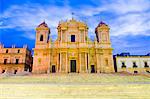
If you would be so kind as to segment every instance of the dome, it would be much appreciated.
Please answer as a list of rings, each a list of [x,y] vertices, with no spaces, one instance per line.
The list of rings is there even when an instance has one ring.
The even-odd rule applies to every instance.
[[[48,28],[48,25],[44,22],[46,21],[43,22],[37,26],[39,27],[43,26]]]

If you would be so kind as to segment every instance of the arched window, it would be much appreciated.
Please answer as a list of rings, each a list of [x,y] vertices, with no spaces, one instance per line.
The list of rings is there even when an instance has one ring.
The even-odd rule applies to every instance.
[[[20,53],[20,50],[18,50],[18,53]]]
[[[7,48],[6,53],[8,53],[8,49]]]
[[[102,39],[103,41],[107,41],[107,37],[106,33],[103,33],[102,35]]]
[[[105,66],[108,66],[108,59],[106,57],[105,62]]]
[[[40,36],[40,41],[43,41],[43,35]]]

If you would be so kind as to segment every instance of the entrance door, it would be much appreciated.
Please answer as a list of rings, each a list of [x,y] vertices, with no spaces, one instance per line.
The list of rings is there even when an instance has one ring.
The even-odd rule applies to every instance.
[[[94,65],[91,65],[91,73],[95,73],[95,69]]]
[[[70,67],[71,71],[72,72],[76,72],[76,60],[72,60],[70,61],[71,69]]]
[[[55,65],[52,65],[52,73],[55,73],[56,72],[55,67]]]
[[[134,71],[134,74],[137,74],[138,72],[139,71]]]

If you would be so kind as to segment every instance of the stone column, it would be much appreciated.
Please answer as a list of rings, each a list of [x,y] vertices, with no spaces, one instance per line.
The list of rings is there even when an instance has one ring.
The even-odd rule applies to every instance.
[[[62,53],[60,51],[60,66],[59,70],[60,68],[59,72],[61,72],[62,60],[62,54],[61,56]]]
[[[90,56],[88,52],[88,72],[89,74],[90,66]]]
[[[100,72],[104,72],[103,69],[104,71],[103,67],[103,63],[102,58],[104,57],[100,54],[99,58],[100,64]]]
[[[85,30],[84,32],[84,37],[83,35],[84,39],[84,44],[85,42],[85,38],[86,40],[85,35]]]
[[[61,31],[61,43],[62,41],[62,29]]]
[[[57,71],[55,72],[58,72],[59,71],[58,67],[59,69],[59,52],[57,55]]]
[[[66,51],[66,73],[68,73],[68,56]]]
[[[86,68],[85,72],[87,72],[87,53],[85,51],[85,68]]]
[[[78,37],[79,37],[79,42],[82,42],[81,37],[82,39],[82,31],[80,31],[80,33]]]
[[[66,42],[68,42],[68,32],[64,33],[66,34],[66,38],[65,36]]]
[[[70,74],[70,61],[68,57],[68,65],[69,63],[68,67],[68,71]]]
[[[80,71],[79,72],[83,71],[81,69],[81,53],[79,53],[79,57],[80,63],[79,61],[80,65]]]
[[[47,56],[47,58],[49,62],[48,61],[48,66],[47,73],[49,74],[50,73],[51,61],[51,55],[50,52]]]
[[[97,73],[101,72],[100,71],[100,69],[99,64],[100,66],[99,60],[99,56],[96,50],[96,55],[97,67]]]

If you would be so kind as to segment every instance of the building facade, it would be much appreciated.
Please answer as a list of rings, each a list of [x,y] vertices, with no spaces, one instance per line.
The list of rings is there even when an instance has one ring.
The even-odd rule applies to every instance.
[[[114,61],[115,71],[118,72],[122,72],[137,73],[150,73],[150,56],[149,54],[145,55],[131,55],[128,53],[123,53],[119,55],[115,55],[114,57]]]
[[[45,22],[41,23],[36,29],[36,39],[34,51],[33,64],[33,73],[53,73],[57,72],[62,73],[106,73],[114,72],[113,60],[111,43],[109,33],[109,26],[102,22],[101,21],[95,29],[95,33],[96,37],[95,41],[91,41],[88,37],[88,26],[84,23],[76,20],[72,18],[72,19],[67,21],[61,22],[59,23],[57,28],[58,32],[58,36],[56,40],[52,41],[50,34],[50,29],[48,26]]]
[[[32,52],[28,50],[26,45],[23,46],[23,48],[16,48],[14,44],[12,47],[13,48],[5,48],[3,44],[0,44],[0,73],[15,73],[13,74],[19,73],[24,71],[28,71],[31,72],[32,70],[32,65],[33,61],[32,63],[33,59],[31,53]]]

